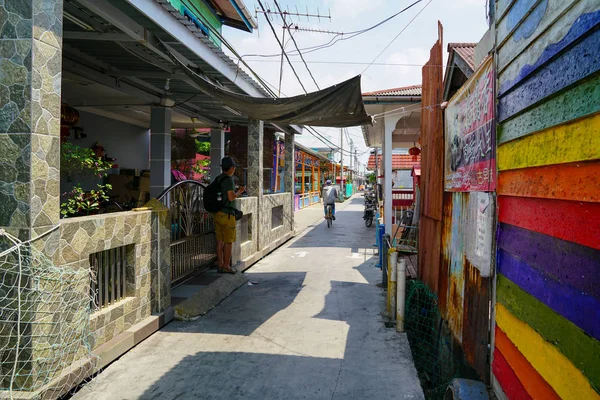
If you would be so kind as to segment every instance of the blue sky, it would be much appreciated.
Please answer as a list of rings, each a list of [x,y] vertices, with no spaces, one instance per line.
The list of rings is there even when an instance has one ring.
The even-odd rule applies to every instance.
[[[424,0],[396,18],[377,28],[354,38],[340,42],[331,47],[305,55],[306,61],[320,87],[324,88],[362,73],[362,92],[412,85],[421,83],[421,66],[429,59],[429,51],[437,37],[437,20],[441,21],[444,28],[444,45],[450,42],[478,42],[487,29],[485,0],[431,0]],[[416,0],[299,0],[295,2],[288,0],[278,0],[280,7],[294,11],[306,12],[307,6],[310,13],[331,14],[331,21],[301,18],[292,20],[300,27],[345,32],[361,30],[373,25],[413,3]],[[258,14],[259,29],[251,34],[224,27],[225,36],[241,55],[260,54],[280,54],[280,49],[263,15]],[[279,57],[266,58],[253,56],[245,57],[253,69],[272,85],[277,86],[279,79]],[[298,32],[293,36],[301,49],[326,43],[334,36],[320,33]],[[282,96],[290,96],[304,93],[289,66],[284,64],[282,84]],[[309,92],[317,89],[299,57],[290,56],[295,69]],[[410,66],[390,65],[372,65],[363,73],[367,65],[359,65],[351,63],[370,63],[410,21],[425,7],[422,12],[378,59],[377,63],[396,64],[415,64]],[[350,128],[350,134],[359,153],[366,151],[360,128]],[[311,147],[325,147],[316,139],[306,133],[296,140]],[[317,128],[339,146],[339,129]],[[244,0],[249,10],[254,10],[259,4],[253,0]],[[282,31],[282,22],[278,19],[273,22],[278,34]],[[273,0],[263,0],[263,4],[275,9]],[[295,50],[293,42],[289,41],[285,51]],[[367,151],[360,159],[365,162],[368,157]]]

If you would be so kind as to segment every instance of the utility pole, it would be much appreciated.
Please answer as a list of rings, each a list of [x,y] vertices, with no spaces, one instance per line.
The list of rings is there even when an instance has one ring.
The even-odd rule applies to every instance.
[[[350,165],[351,175],[350,184],[354,187],[355,172],[354,169],[355,163],[353,159],[354,150],[353,152],[354,146],[353,141],[352,139],[348,139],[350,140]]]
[[[356,172],[356,175],[360,175],[359,170],[358,172],[359,166],[357,156],[357,149],[354,149],[354,164]]]

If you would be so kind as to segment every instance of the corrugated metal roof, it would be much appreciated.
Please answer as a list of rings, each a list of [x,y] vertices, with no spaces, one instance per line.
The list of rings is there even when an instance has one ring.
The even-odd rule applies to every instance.
[[[267,92],[257,81],[252,78],[243,70],[239,68],[233,60],[228,56],[207,37],[192,23],[176,9],[167,2],[157,0],[160,5],[164,8],[197,37],[201,41],[206,45],[231,67],[236,68],[240,77],[250,83],[266,97],[271,97]],[[188,48],[180,49],[183,51],[188,50],[188,53],[191,53]],[[234,91],[239,92],[239,88],[235,87]],[[196,56],[192,53],[191,57]],[[179,47],[185,47],[182,45]],[[173,44],[171,44],[174,48]]]
[[[415,162],[412,155],[406,154],[392,154],[392,170],[411,170],[415,166],[420,168],[421,161],[421,157],[422,156],[418,155]],[[370,155],[368,163],[367,169],[371,170],[375,169],[375,155]],[[378,154],[378,162],[381,163],[382,156]]]
[[[371,92],[367,92],[362,94],[364,96],[421,96],[422,92],[422,85],[413,85],[409,86],[389,89]]]
[[[448,43],[448,51],[449,53],[453,50],[466,62],[473,71],[475,70],[475,49],[478,43]]]

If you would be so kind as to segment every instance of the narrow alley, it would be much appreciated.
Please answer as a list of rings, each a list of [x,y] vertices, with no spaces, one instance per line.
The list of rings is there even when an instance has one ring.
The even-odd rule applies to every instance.
[[[208,314],[190,322],[172,322],[115,362],[75,395],[75,399],[309,399],[366,399],[390,397],[408,399],[420,399],[424,397],[419,383],[406,336],[386,327],[382,315],[385,293],[376,285],[381,279],[381,271],[374,266],[372,229],[365,228],[362,218],[362,197],[356,197],[339,206],[336,222],[330,230],[322,222],[308,229],[247,271],[250,281]]]

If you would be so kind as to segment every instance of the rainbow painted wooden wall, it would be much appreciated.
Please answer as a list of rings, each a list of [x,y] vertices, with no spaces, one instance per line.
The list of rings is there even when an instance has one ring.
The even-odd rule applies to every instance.
[[[498,115],[497,135],[498,201],[497,269],[494,342],[492,369],[496,391],[511,399],[600,399],[600,62],[600,0],[496,0],[496,24]]]

